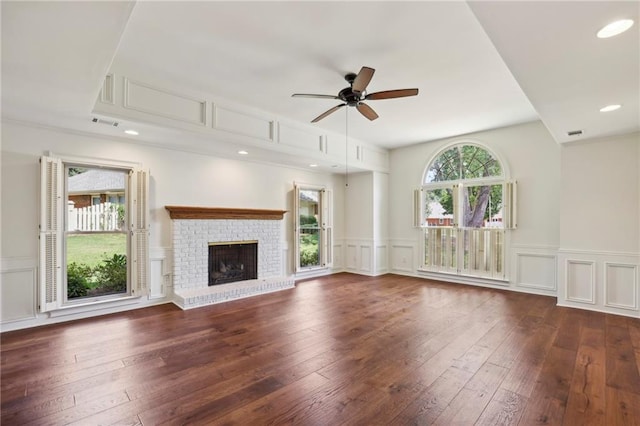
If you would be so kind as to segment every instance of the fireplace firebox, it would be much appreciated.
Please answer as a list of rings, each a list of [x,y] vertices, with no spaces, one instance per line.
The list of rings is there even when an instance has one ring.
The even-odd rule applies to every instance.
[[[230,242],[221,242],[209,243],[208,269],[209,275],[208,285],[210,286],[238,281],[257,279],[258,261],[258,241],[232,241]]]

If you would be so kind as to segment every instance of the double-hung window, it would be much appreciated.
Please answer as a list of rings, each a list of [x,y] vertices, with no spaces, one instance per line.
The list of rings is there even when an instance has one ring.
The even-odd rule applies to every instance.
[[[294,203],[295,215],[294,219],[296,271],[300,272],[330,267],[332,263],[332,225],[331,192],[322,186],[295,184],[295,196]]]
[[[40,243],[39,306],[41,312],[98,302],[145,295],[148,287],[148,241],[149,229],[148,206],[148,172],[127,163],[107,163],[83,159],[63,159],[47,156],[41,158]],[[116,199],[110,193],[119,193]]]
[[[415,192],[415,225],[424,230],[424,259],[421,269],[428,271],[506,280],[505,258],[506,254],[505,238],[507,230],[515,228],[515,183],[507,181],[502,163],[489,150],[474,144],[456,144],[439,153],[431,162],[425,171],[421,189]]]

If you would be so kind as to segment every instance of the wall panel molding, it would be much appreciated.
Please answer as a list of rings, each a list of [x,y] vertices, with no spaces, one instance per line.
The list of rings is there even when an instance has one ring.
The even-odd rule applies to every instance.
[[[149,299],[160,299],[172,296],[172,269],[170,260],[171,252],[171,248],[159,247],[150,248],[150,253],[149,257],[150,263],[150,271],[149,275],[150,279],[149,288]]]
[[[213,102],[212,107],[213,114],[212,125],[214,129],[222,130],[271,142],[274,142],[275,124],[273,120],[266,119],[257,115],[250,114],[237,110],[228,108]]]
[[[115,103],[115,84],[114,80],[115,78],[113,73],[111,73],[106,75],[103,84],[100,94],[100,99],[99,97],[100,102],[107,104],[114,105]]]
[[[376,266],[375,271],[376,275],[383,274],[388,272],[388,249],[386,244],[377,244],[375,247],[375,261]]]
[[[632,264],[609,262],[604,262],[604,306],[637,311],[639,309],[638,294],[638,265]]]
[[[358,246],[355,244],[349,244],[349,242],[346,246],[346,269],[354,271],[358,269]]]
[[[193,98],[179,93],[152,86],[147,84],[131,80],[125,77],[124,82],[124,95],[123,104],[124,108],[130,109],[187,123],[205,126],[207,114],[207,104],[206,100]]]
[[[595,261],[566,259],[566,288],[565,292],[567,300],[574,302],[596,304],[596,265]]]
[[[558,277],[564,281],[559,285],[558,300],[559,305],[640,318],[640,292],[639,288],[640,253],[627,253],[608,251],[595,251],[560,249],[558,253]]]
[[[370,274],[373,273],[372,261],[373,251],[372,246],[367,244],[360,244],[359,248],[360,254],[360,264],[358,269],[363,272]]]
[[[4,324],[18,321],[34,319],[37,317],[37,258],[31,257],[5,257],[0,259],[0,323]]]
[[[390,260],[391,272],[395,271],[405,273],[415,273],[413,260],[415,255],[415,246],[411,244],[395,243],[391,243],[391,249]]]
[[[298,127],[283,123],[278,123],[277,128],[277,142],[280,144],[295,148],[324,154],[323,149],[325,146],[325,138],[319,133]]]
[[[553,292],[557,291],[557,259],[555,255],[549,254],[520,252],[516,252],[516,269],[515,286]]]

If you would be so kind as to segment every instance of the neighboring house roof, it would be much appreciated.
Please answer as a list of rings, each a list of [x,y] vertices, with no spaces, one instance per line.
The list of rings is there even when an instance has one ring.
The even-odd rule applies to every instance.
[[[434,202],[430,202],[428,205],[428,209],[430,214],[428,216],[429,219],[436,219],[453,218],[453,214],[445,214],[445,210],[444,209],[439,202],[435,201]]]
[[[85,172],[72,176],[68,178],[68,193],[99,193],[124,191],[125,185],[125,179],[126,173],[119,171],[92,169]]]
[[[317,197],[318,196],[314,197],[311,192],[302,190],[301,192],[300,190],[300,198],[302,201],[313,202],[317,203],[318,201]],[[313,192],[313,194],[317,194],[317,192]]]

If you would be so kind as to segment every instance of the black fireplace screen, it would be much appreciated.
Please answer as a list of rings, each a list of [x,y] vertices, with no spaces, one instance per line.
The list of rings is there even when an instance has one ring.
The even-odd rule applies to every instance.
[[[208,286],[244,280],[257,279],[258,247],[257,242],[240,242],[210,243],[209,248],[209,260],[208,264],[209,278]]]

